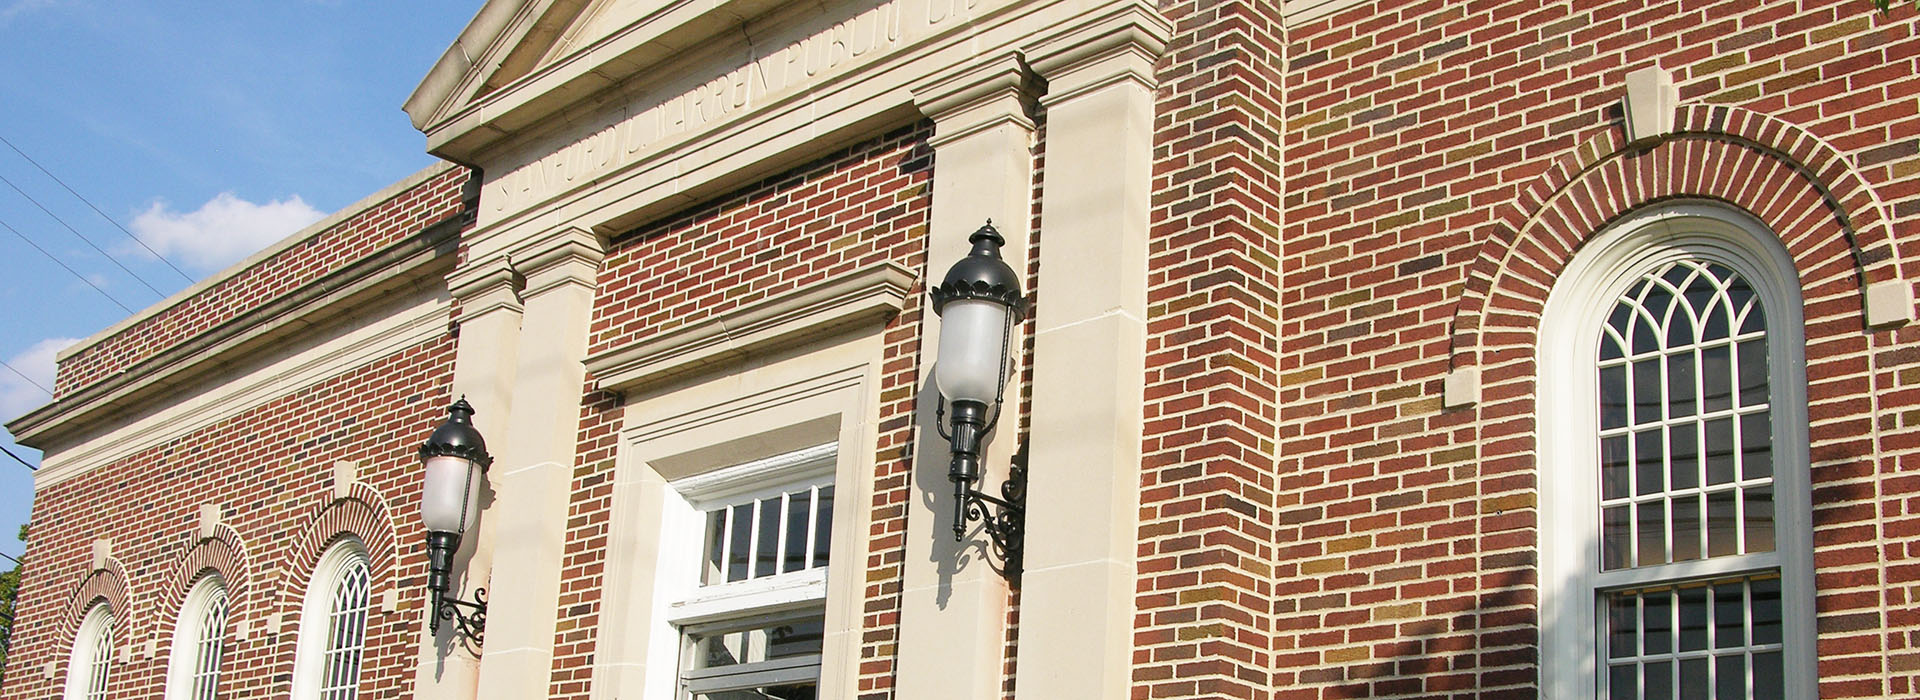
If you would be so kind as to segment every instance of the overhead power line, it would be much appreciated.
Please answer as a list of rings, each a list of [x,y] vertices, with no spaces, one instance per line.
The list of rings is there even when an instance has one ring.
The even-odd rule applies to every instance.
[[[79,232],[73,227],[40,203],[5,176],[0,176],[0,180],[68,230],[129,275],[160,297],[165,298],[166,294],[162,292]]]
[[[0,141],[61,186],[122,232],[128,237],[173,270],[189,283],[195,282],[193,278],[172,263],[125,227],[71,187],[57,176],[3,136],[0,136]]]
[[[51,396],[54,395],[52,391],[27,375],[3,360],[0,360],[0,365],[11,371],[25,381]]]
[[[26,461],[10,450],[0,445],[0,452],[4,452],[7,456],[12,458],[16,461],[25,466],[31,471],[37,471],[39,467]]]
[[[4,220],[0,220],[0,226],[5,228],[74,276],[93,288],[129,314],[134,311],[91,280],[75,270],[8,224]]]

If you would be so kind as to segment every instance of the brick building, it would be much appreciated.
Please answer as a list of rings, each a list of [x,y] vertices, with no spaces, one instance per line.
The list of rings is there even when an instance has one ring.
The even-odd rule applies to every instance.
[[[1920,349],[1911,276],[1920,279],[1920,47],[1912,8],[1878,15],[1864,2],[1523,2],[900,0],[819,3],[497,0],[487,3],[405,105],[443,165],[412,177],[62,354],[56,401],[9,426],[44,451],[16,637],[0,698],[293,697],[836,698],[1911,697],[1920,660]],[[1013,569],[976,521],[956,543],[942,402],[933,378],[941,322],[927,294],[989,217],[1028,293],[997,428],[986,440],[984,491],[1028,465],[1023,561]],[[454,595],[490,592],[483,642],[430,631],[418,444],[464,396],[493,457],[477,521],[455,558]]]

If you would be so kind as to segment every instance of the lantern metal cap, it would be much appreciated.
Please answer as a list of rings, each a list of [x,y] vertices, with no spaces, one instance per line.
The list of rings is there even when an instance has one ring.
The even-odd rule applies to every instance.
[[[462,397],[448,408],[449,418],[436,428],[425,443],[419,447],[419,456],[423,459],[438,456],[453,456],[467,459],[478,465],[484,470],[490,466],[492,458],[486,451],[484,439],[470,420],[475,411]]]
[[[1009,307],[1015,320],[1023,316],[1023,307],[1019,276],[1002,258],[1000,252],[1006,241],[989,221],[970,236],[968,241],[973,244],[972,250],[949,269],[942,283],[929,291],[936,315],[941,313],[949,302],[967,299],[987,300]]]

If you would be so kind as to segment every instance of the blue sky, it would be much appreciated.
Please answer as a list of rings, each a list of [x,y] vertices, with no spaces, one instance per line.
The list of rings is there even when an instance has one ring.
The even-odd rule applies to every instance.
[[[110,222],[4,143],[0,149],[0,224],[0,249],[0,357],[26,377],[0,367],[0,420],[8,420],[47,402],[56,348],[99,331],[138,311],[317,219],[434,162],[399,106],[479,7],[479,2],[412,1],[124,2],[113,0],[0,0],[0,135],[112,218]],[[33,484],[28,469],[0,454],[0,553],[17,556],[22,549],[13,532],[29,515]],[[0,444],[37,465],[39,452],[15,445],[7,434]],[[122,227],[165,256],[166,264],[138,246]],[[22,235],[78,273],[77,277],[21,239]]]

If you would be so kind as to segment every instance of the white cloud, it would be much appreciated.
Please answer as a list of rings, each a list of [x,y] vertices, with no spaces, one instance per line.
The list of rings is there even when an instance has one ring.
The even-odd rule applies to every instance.
[[[46,339],[7,359],[6,363],[21,374],[0,368],[0,420],[10,420],[51,401],[52,397],[45,391],[53,388],[55,376],[55,357],[58,352],[76,343],[79,339],[59,337]]]
[[[52,7],[59,3],[54,0],[16,0],[0,9],[0,25],[21,14]]]
[[[320,219],[325,215],[297,196],[256,205],[229,192],[223,192],[192,212],[174,212],[166,201],[156,201],[132,220],[130,229],[148,246],[161,255],[204,271],[217,270],[246,257]]]

